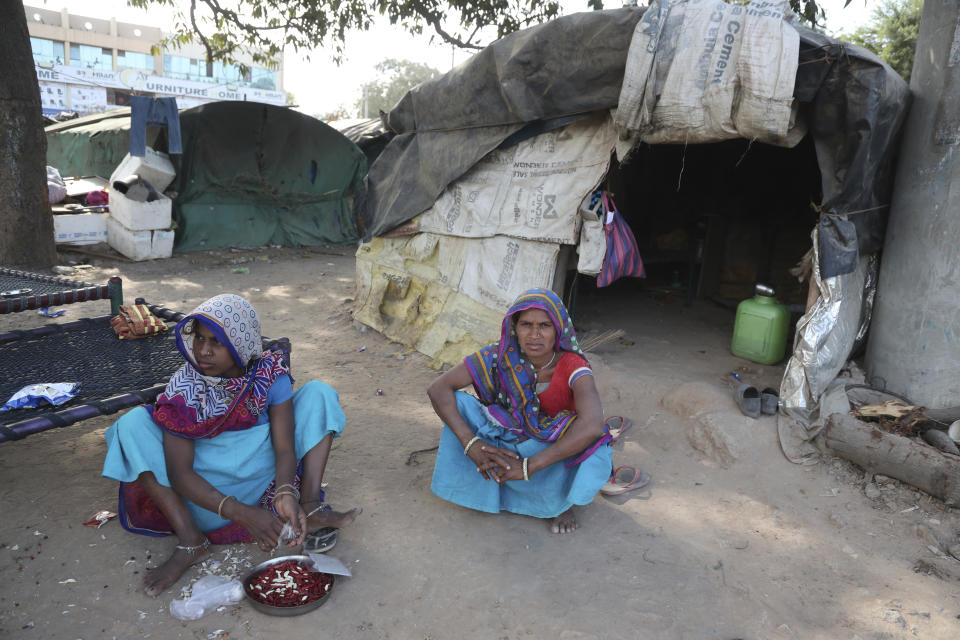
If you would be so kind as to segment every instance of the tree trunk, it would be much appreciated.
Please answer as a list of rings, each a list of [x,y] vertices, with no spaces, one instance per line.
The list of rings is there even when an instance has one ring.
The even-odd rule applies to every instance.
[[[48,200],[45,169],[46,143],[42,120],[39,89],[34,68],[25,14],[22,3],[16,0],[0,0],[0,58],[5,66],[0,76],[0,195],[0,265],[36,268],[48,267],[56,263],[53,223]]]
[[[957,242],[960,232],[960,191],[956,187],[960,178],[960,81],[957,64],[960,5],[956,0],[926,0],[923,7],[910,85],[914,98],[902,133],[893,194],[865,360],[868,380],[882,380],[884,389],[909,398],[913,404],[936,408],[954,406],[960,402],[960,325],[955,306],[960,292],[960,280],[956,278]]]
[[[817,441],[831,453],[855,463],[869,472],[893,477],[944,501],[949,506],[957,506],[960,502],[960,457],[943,453],[931,446],[885,432],[872,425],[845,414],[832,414]]]

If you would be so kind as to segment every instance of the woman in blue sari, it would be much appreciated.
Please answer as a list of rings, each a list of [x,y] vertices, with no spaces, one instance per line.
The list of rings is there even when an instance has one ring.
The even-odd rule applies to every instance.
[[[305,550],[321,552],[332,548],[338,528],[351,524],[361,509],[337,512],[324,502],[323,475],[333,439],[341,434],[346,421],[335,390],[320,381],[310,381],[294,392],[289,371],[280,354],[262,351],[259,316],[247,300],[233,294],[222,294],[205,301],[177,325],[177,347],[187,362],[174,374],[152,408],[139,407],[122,416],[105,434],[108,448],[102,475],[120,481],[118,509],[123,527],[134,533],[153,536],[177,535],[179,542],[167,560],[144,576],[145,593],[155,596],[179,579],[185,570],[208,555],[210,545],[254,541],[265,551],[277,547],[283,539],[290,546],[304,544]],[[285,537],[285,524],[292,533]]]
[[[535,289],[520,294],[503,319],[500,341],[481,349],[439,377],[427,391],[436,412],[444,422],[431,489],[439,497],[469,508],[492,513],[504,511],[550,519],[553,533],[569,533],[579,526],[572,506],[589,504],[610,476],[612,467],[609,430],[605,423],[593,373],[578,344],[572,322],[561,300],[551,290]],[[477,398],[459,390],[472,385]]]

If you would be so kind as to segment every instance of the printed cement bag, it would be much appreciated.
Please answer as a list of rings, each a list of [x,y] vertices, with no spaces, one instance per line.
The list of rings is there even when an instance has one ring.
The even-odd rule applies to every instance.
[[[459,287],[461,292],[480,303],[501,313],[505,312],[520,293],[531,288],[548,288],[552,285],[559,249],[559,245],[525,240],[506,236],[495,237],[469,241],[464,262],[464,272]]]
[[[620,158],[640,140],[650,144],[666,143],[687,144],[712,142],[740,137],[783,146],[794,146],[806,132],[798,121],[793,92],[798,63],[799,33],[787,22],[793,15],[784,1],[755,0],[747,5],[728,4],[720,0],[657,0],[638,23],[630,46],[615,122],[621,138],[616,147]]]
[[[611,118],[606,114],[585,119],[523,141],[509,148],[491,152],[463,176],[451,184],[437,199],[433,206],[416,218],[419,231],[474,238],[500,235],[559,244],[576,244],[578,208],[583,198],[597,186],[609,167],[610,155],[615,143],[615,134]]]

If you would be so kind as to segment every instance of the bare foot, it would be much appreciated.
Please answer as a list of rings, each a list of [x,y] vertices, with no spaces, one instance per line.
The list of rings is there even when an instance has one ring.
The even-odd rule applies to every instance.
[[[553,519],[551,526],[551,532],[560,534],[572,532],[580,526],[573,511],[572,507]]]
[[[157,596],[166,588],[178,580],[187,568],[200,561],[209,554],[209,542],[192,552],[187,550],[177,548],[163,564],[148,571],[144,578],[145,593],[150,596]]]
[[[330,510],[322,511],[318,511],[308,517],[308,531],[314,531],[323,527],[328,527],[341,528],[353,522],[362,511],[362,507],[358,507],[346,512],[339,512]]]

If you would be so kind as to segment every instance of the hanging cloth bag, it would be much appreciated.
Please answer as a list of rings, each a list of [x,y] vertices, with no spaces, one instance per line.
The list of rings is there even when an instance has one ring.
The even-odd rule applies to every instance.
[[[597,287],[604,287],[609,285],[619,278],[626,277],[645,277],[644,267],[634,235],[632,231],[618,211],[612,197],[604,190],[601,197],[605,214],[604,229],[606,240],[606,254],[597,281]]]
[[[602,208],[602,201],[594,192],[585,199],[581,205],[580,212],[582,223],[580,231],[578,250],[579,255],[578,259],[577,272],[587,275],[594,276],[599,274],[602,268],[606,251],[606,241],[604,229],[604,217],[605,213]]]

